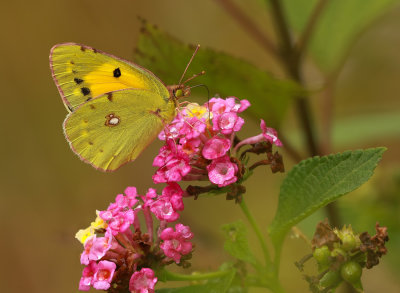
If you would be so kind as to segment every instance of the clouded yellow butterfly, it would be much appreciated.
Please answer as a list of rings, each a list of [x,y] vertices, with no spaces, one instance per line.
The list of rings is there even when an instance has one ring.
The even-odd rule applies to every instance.
[[[73,43],[56,44],[50,51],[50,64],[52,75],[65,105],[69,112],[63,124],[64,132],[72,150],[85,162],[102,171],[114,171],[122,165],[135,159],[159,133],[176,116],[177,99],[190,95],[190,88],[184,86],[185,82],[170,86],[166,86],[151,72],[135,64],[87,46]]]

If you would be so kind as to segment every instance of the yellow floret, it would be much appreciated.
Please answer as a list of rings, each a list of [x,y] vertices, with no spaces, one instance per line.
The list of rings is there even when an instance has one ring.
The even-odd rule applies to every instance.
[[[76,233],[75,238],[83,244],[84,244],[87,238],[93,235],[94,235],[94,229],[91,227],[89,227],[85,229],[81,229]]]
[[[212,118],[212,113],[210,113],[206,107],[198,105],[197,103],[190,103],[185,107],[187,114],[187,116],[192,117],[203,118]],[[210,116],[211,114],[211,117]]]
[[[106,222],[104,222],[104,220],[99,217],[99,211],[96,211],[97,216],[94,222],[92,222],[90,227],[94,229],[104,229],[108,227],[106,226],[108,226]]]

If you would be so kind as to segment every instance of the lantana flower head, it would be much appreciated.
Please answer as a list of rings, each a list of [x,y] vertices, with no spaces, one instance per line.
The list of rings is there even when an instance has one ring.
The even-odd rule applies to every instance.
[[[96,229],[92,228],[93,232],[84,242],[84,249],[81,255],[81,263],[85,265],[79,285],[80,290],[87,291],[92,287],[99,290],[107,290],[111,293],[125,291],[129,288],[130,292],[154,292],[154,287],[157,281],[152,266],[158,269],[170,263],[173,258],[178,264],[182,258],[171,257],[172,248],[164,251],[160,243],[172,243],[173,239],[168,242],[160,235],[168,229],[167,224],[179,219],[179,213],[184,207],[182,199],[184,192],[177,183],[169,183],[159,195],[155,189],[150,188],[145,195],[138,195],[135,187],[128,187],[123,194],[118,194],[114,202],[110,204],[106,210],[98,212],[99,218],[94,222],[103,223]],[[190,241],[193,236],[189,228],[181,224],[177,224],[173,236],[183,244],[181,248],[175,249],[180,256],[185,255],[184,261],[186,263],[193,247]],[[156,234],[153,225],[153,217],[161,221],[157,226],[161,227]],[[140,219],[144,219],[147,233],[143,233],[140,223]]]
[[[265,121],[261,121],[261,134],[238,142],[236,134],[241,129],[245,122],[244,118],[239,115],[251,105],[247,100],[239,100],[233,97],[223,98],[213,98],[203,105],[192,103],[181,109],[175,119],[160,133],[159,138],[166,142],[155,159],[153,165],[159,168],[153,177],[153,182],[158,183],[188,181],[208,181],[219,188],[238,183],[242,178],[246,170],[241,161],[236,155],[239,147],[247,144],[251,146],[258,143],[268,142],[277,146],[283,146],[275,130],[266,126]],[[279,155],[268,155],[268,163],[273,165],[275,160],[280,159]],[[271,152],[268,148],[263,151],[266,153]]]
[[[212,160],[223,157],[228,153],[232,146],[232,142],[235,132],[239,131],[244,123],[244,119],[237,115],[245,109],[251,104],[247,101],[237,103],[236,99],[232,97],[227,99],[213,98],[207,103],[202,106],[192,103],[186,106],[158,137],[166,142],[165,146],[161,148],[159,154],[154,161],[153,165],[160,167],[153,177],[154,183],[169,182],[178,182],[184,180],[203,180],[207,178],[208,171],[207,166],[212,164]],[[184,172],[180,172],[178,176],[168,176],[167,174],[176,173],[176,167],[180,164],[185,167]],[[228,182],[232,182],[233,178],[238,178],[232,175]],[[176,156],[170,156],[175,152]]]

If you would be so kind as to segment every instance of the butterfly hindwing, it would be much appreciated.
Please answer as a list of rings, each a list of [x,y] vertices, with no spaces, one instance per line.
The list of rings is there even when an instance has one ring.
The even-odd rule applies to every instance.
[[[135,159],[158,134],[166,124],[170,122],[175,115],[175,105],[173,101],[166,102],[162,97],[155,93],[147,90],[133,89],[126,89],[105,94],[84,103],[69,114],[64,122],[64,131],[72,149],[81,159],[98,169],[105,171],[112,171],[124,164]]]
[[[60,93],[67,108],[72,111],[80,105],[96,97],[112,91],[120,90],[129,88],[144,89],[154,92],[161,97],[167,102],[169,98],[169,93],[164,84],[155,76],[149,71],[133,63],[105,53],[84,45],[72,43],[57,44],[51,49],[50,58],[50,63],[52,74]]]

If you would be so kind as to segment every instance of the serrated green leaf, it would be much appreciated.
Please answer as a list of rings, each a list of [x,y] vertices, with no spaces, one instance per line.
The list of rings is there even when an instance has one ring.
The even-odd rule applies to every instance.
[[[244,223],[240,220],[230,224],[223,225],[222,228],[225,234],[225,240],[224,249],[234,257],[238,259],[252,264],[256,264],[256,260],[254,256],[251,252],[248,243],[247,233],[247,229]]]
[[[375,20],[381,16],[391,8],[399,0],[334,0],[327,3],[315,27],[315,30],[309,48],[312,55],[318,64],[324,71],[329,72],[336,69],[340,65],[349,49],[359,34]],[[303,31],[315,5],[320,0],[285,0],[284,5],[291,27],[298,32]]]
[[[348,151],[342,153],[321,157],[315,157],[302,161],[290,171],[281,186],[279,198],[278,209],[269,230],[272,240],[276,243],[281,240],[290,228],[320,208],[337,199],[341,196],[357,188],[371,177],[376,166],[386,148],[381,147],[364,150]]]
[[[252,105],[248,111],[258,118],[263,118],[272,126],[277,127],[282,120],[293,96],[302,90],[295,83],[276,79],[272,75],[241,59],[207,48],[201,47],[190,66],[187,77],[205,70],[206,74],[197,78],[195,84],[205,84],[209,89],[212,96],[217,93],[222,97],[229,96],[235,96],[241,99],[248,99]],[[134,55],[135,62],[149,69],[167,84],[176,84],[194,51],[193,46],[186,45],[162,31],[148,24],[144,24]],[[204,95],[204,101],[208,98]]]
[[[203,292],[212,293],[224,293],[228,290],[233,279],[235,274],[235,270],[231,270],[223,277],[210,280],[205,284],[199,285],[188,286],[176,288],[169,288],[159,289],[155,291],[158,293],[205,293]]]

